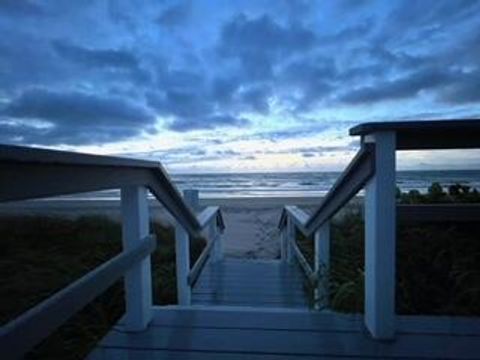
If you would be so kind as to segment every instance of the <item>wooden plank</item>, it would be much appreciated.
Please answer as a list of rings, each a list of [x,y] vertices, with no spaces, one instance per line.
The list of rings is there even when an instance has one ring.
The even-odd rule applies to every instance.
[[[403,222],[465,222],[480,221],[480,204],[465,204],[401,204],[397,205],[397,217],[398,221]]]
[[[391,358],[476,359],[480,351],[479,337],[440,336],[417,334],[402,334],[393,342],[381,342],[373,340],[364,333],[354,332],[338,332],[328,331],[320,333],[305,331],[276,330],[266,329],[249,329],[185,328],[151,327],[147,334],[129,334],[116,331],[109,334],[100,344],[104,347],[127,347],[131,349],[172,350],[223,352],[233,352],[241,354],[276,354],[285,355],[361,357],[386,359]],[[236,318],[232,317],[230,321],[234,322]]]
[[[480,119],[458,119],[460,120],[401,121],[366,123],[358,125],[350,129],[350,135],[360,135],[364,137],[377,132],[386,131],[392,131],[396,133],[397,139],[396,149],[400,150],[431,149],[476,148],[480,148]]]
[[[130,251],[121,253],[98,267],[81,278],[29,310],[0,329],[0,353],[7,358],[19,358],[35,345],[46,337],[69,318],[115,282],[130,268],[155,250],[156,241],[154,236],[149,236],[141,245]]]
[[[283,210],[282,217],[287,216],[291,218],[297,228],[299,228],[303,233],[307,233],[306,232],[305,226],[308,221],[310,217],[310,215],[305,212],[301,209],[296,206],[285,206]],[[286,221],[280,221],[279,228],[282,229],[286,225]]]
[[[279,261],[273,261],[263,262],[225,259],[225,260],[213,263],[208,261],[195,286],[192,299],[194,304],[228,305],[294,307],[300,306],[306,308],[308,304],[303,286],[305,280],[298,265],[288,265]]]
[[[14,201],[63,195],[82,192],[95,191],[118,188],[131,185],[148,186],[153,195],[160,201],[175,218],[179,220],[191,235],[199,236],[200,227],[194,214],[184,202],[181,196],[160,163],[136,160],[57,151],[0,145],[0,171],[2,175],[0,179],[0,201]]]
[[[360,190],[373,175],[375,171],[375,156],[374,145],[368,144],[364,144],[360,150],[325,197],[319,207],[310,218],[305,226],[305,230],[304,234],[308,236],[318,229],[323,223],[327,221],[345,204]]]
[[[365,189],[365,248],[364,252],[365,266],[364,309],[366,325],[373,337],[380,339],[393,339],[395,332],[395,279],[396,221],[395,184],[396,167],[395,146],[395,132],[379,132],[374,135],[375,147],[375,174],[368,182]]]
[[[360,332],[364,330],[362,314],[348,314],[305,311],[299,312],[272,311],[268,312],[238,311],[240,310],[223,311],[208,309],[181,309],[174,307],[169,308],[161,307],[154,307],[154,315],[152,326],[166,327],[170,326],[207,327],[228,328],[293,330],[323,332],[327,331],[344,332]],[[398,334],[427,334],[467,336],[473,336],[480,337],[480,317],[427,316],[403,316],[399,315],[397,320],[398,328]]]
[[[220,207],[216,206],[211,206],[206,208],[199,214],[198,214],[197,218],[201,228],[204,229],[211,222],[214,217],[217,219],[217,225],[223,230],[225,226],[223,222],[223,219],[221,214]]]
[[[253,360],[287,360],[291,359],[314,360],[318,360],[317,356],[306,356],[292,357],[292,355],[270,354],[242,354],[231,352],[218,352],[202,351],[202,352],[178,350],[179,351],[167,350],[141,350],[118,348],[99,348],[89,355],[87,360],[160,360],[162,359],[175,360],[244,360],[247,358]],[[338,359],[338,357],[321,357],[325,360]]]
[[[152,316],[151,312],[152,304],[152,283],[151,264],[150,257],[147,256],[131,266],[125,274],[125,295],[126,319],[129,331],[140,331],[145,329],[150,321]],[[143,240],[150,232],[150,220],[147,193],[147,188],[139,186],[130,186],[121,188],[122,233],[122,241],[124,252],[132,251],[141,246]]]
[[[207,260],[210,255],[210,253],[214,246],[214,244],[217,239],[214,238],[209,241],[198,258],[188,275],[188,283],[190,286],[194,286]]]
[[[161,166],[159,162],[101,155],[86,154],[74,152],[62,151],[10,145],[0,145],[0,162],[13,162],[34,163],[43,164],[84,165],[126,167],[153,168],[157,168]]]
[[[43,164],[13,163],[8,163],[0,162],[0,171],[2,175],[0,178],[0,202],[13,201],[56,196],[67,194],[102,190],[116,188],[129,185],[138,185],[147,184],[148,174],[148,170],[142,169],[93,166],[59,165]]]
[[[304,274],[310,283],[313,284],[316,282],[316,277],[315,273],[302,253],[295,241],[292,241],[292,248],[294,251],[295,256],[299,263],[304,273]]]

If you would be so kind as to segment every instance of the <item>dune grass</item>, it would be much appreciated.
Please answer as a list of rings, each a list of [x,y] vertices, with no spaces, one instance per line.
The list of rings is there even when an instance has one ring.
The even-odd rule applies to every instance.
[[[106,217],[98,216],[86,216],[75,219],[39,216],[0,216],[0,271],[2,275],[0,279],[0,320],[3,325],[25,311],[120,252],[121,248],[121,224]],[[119,281],[72,318],[26,356],[32,359],[83,359],[124,312],[123,281]],[[152,255],[153,296],[155,304],[176,304],[175,250],[173,229],[163,227],[157,223],[152,223],[151,228],[158,238],[157,248]],[[197,258],[206,243],[198,238],[191,245],[192,262]]]
[[[478,265],[480,261],[480,222],[470,223],[454,223],[446,221],[441,223],[397,224],[396,274],[396,312],[400,314],[416,314],[474,316],[480,315],[480,271]],[[363,313],[364,299],[364,224],[359,207],[352,204],[342,217],[333,221],[331,225],[331,261],[329,274],[330,305],[333,310],[350,313]],[[433,184],[426,195],[413,191],[407,194],[398,192],[397,196],[400,203],[411,203],[480,202],[479,191],[460,185],[450,187],[446,193],[438,184]],[[311,239],[305,238],[299,234],[297,237],[299,246],[312,264],[313,262],[313,243]],[[313,289],[308,289],[311,297]]]

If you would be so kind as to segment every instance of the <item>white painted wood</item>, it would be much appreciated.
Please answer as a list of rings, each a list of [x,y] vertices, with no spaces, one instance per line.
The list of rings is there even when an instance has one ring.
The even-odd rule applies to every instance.
[[[189,189],[183,191],[185,201],[191,208],[195,213],[199,211],[199,190]]]
[[[178,303],[181,305],[191,305],[191,288],[188,282],[188,276],[190,272],[190,238],[188,233],[182,225],[177,222],[175,229],[176,260],[177,288],[177,293]],[[185,190],[183,195],[186,202],[195,213],[198,209],[198,204],[199,202],[197,190]]]
[[[221,261],[222,260],[224,256],[223,247],[223,238],[222,234],[219,230],[217,223],[216,218],[212,221],[216,229],[216,237],[214,247],[214,255],[217,261]]]
[[[126,312],[125,317],[126,327],[127,331],[142,331],[147,327],[152,317],[152,287],[151,266],[150,255],[132,267],[125,275]],[[142,240],[149,234],[149,213],[147,195],[147,189],[142,186],[129,186],[121,188],[122,233],[123,247],[127,251],[134,249],[140,245]]]
[[[287,261],[289,264],[293,263],[295,255],[294,250],[292,244],[293,241],[295,241],[295,225],[291,217],[289,215],[287,218],[286,240],[287,257]]]
[[[208,226],[208,243],[213,242],[212,254],[211,254],[213,262],[219,262],[222,258],[221,247],[219,247],[220,239],[218,228],[216,222],[216,218],[213,218]]]
[[[280,246],[281,260],[282,262],[286,262],[287,260],[287,231],[285,227],[283,227],[280,231]]]
[[[329,307],[329,284],[330,252],[330,222],[326,221],[314,234],[314,247],[315,251],[314,256],[314,270],[317,275],[318,280],[316,288],[314,292],[315,302],[315,309],[323,309]]]
[[[366,185],[365,207],[365,323],[372,336],[379,339],[389,339],[394,337],[395,331],[395,264],[396,220],[395,191],[395,158],[396,138],[394,132],[379,132],[374,134],[375,148],[375,174]]]

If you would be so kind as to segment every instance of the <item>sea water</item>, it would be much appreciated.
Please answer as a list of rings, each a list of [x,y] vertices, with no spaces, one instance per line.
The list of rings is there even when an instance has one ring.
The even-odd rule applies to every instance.
[[[268,197],[312,197],[325,195],[339,177],[342,172],[298,172],[296,173],[236,173],[214,174],[172,174],[171,178],[179,190],[196,189],[200,191],[200,196],[204,198]],[[427,192],[429,186],[434,182],[438,182],[446,189],[450,185],[458,183],[476,188],[480,191],[480,170],[439,170],[435,171],[397,171],[397,185],[403,192],[415,189],[423,193]],[[119,190],[111,190],[99,192],[71,195],[64,198],[99,200],[104,199],[119,199]]]

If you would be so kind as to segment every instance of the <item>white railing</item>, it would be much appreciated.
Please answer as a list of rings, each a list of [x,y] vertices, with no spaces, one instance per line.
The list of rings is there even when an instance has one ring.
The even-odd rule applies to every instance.
[[[328,277],[330,250],[330,220],[360,189],[365,188],[364,212],[365,224],[365,303],[364,314],[365,324],[373,337],[379,339],[392,339],[395,333],[395,261],[396,223],[397,219],[405,221],[440,221],[445,219],[467,221],[480,218],[480,207],[476,205],[396,205],[396,184],[395,180],[396,160],[396,150],[480,148],[480,120],[449,120],[443,121],[397,122],[363,124],[349,130],[351,135],[360,135],[362,139],[361,149],[324,199],[317,210],[311,216],[295,206],[285,206],[280,221],[282,259],[289,262],[296,258],[315,289],[315,302],[318,307],[328,306]],[[296,228],[306,236],[314,235],[314,269],[311,268],[296,244]]]
[[[209,243],[218,238],[218,230],[224,227],[220,209],[216,207],[207,208],[197,216],[194,210],[183,199],[159,163],[146,161],[0,145],[0,202],[24,200],[90,191],[120,188],[121,192],[122,233],[123,251],[118,255],[0,328],[0,352],[4,358],[20,358],[78,311],[120,278],[125,276],[125,294],[126,300],[125,329],[132,332],[145,330],[152,318],[152,287],[150,254],[154,251],[156,242],[149,229],[149,211],[147,195],[149,190],[176,220],[177,276],[182,280],[178,290],[180,299],[182,299],[183,283],[191,283],[190,269],[182,268],[189,263],[188,245],[189,237],[201,237],[204,229],[209,227],[214,235]]]

